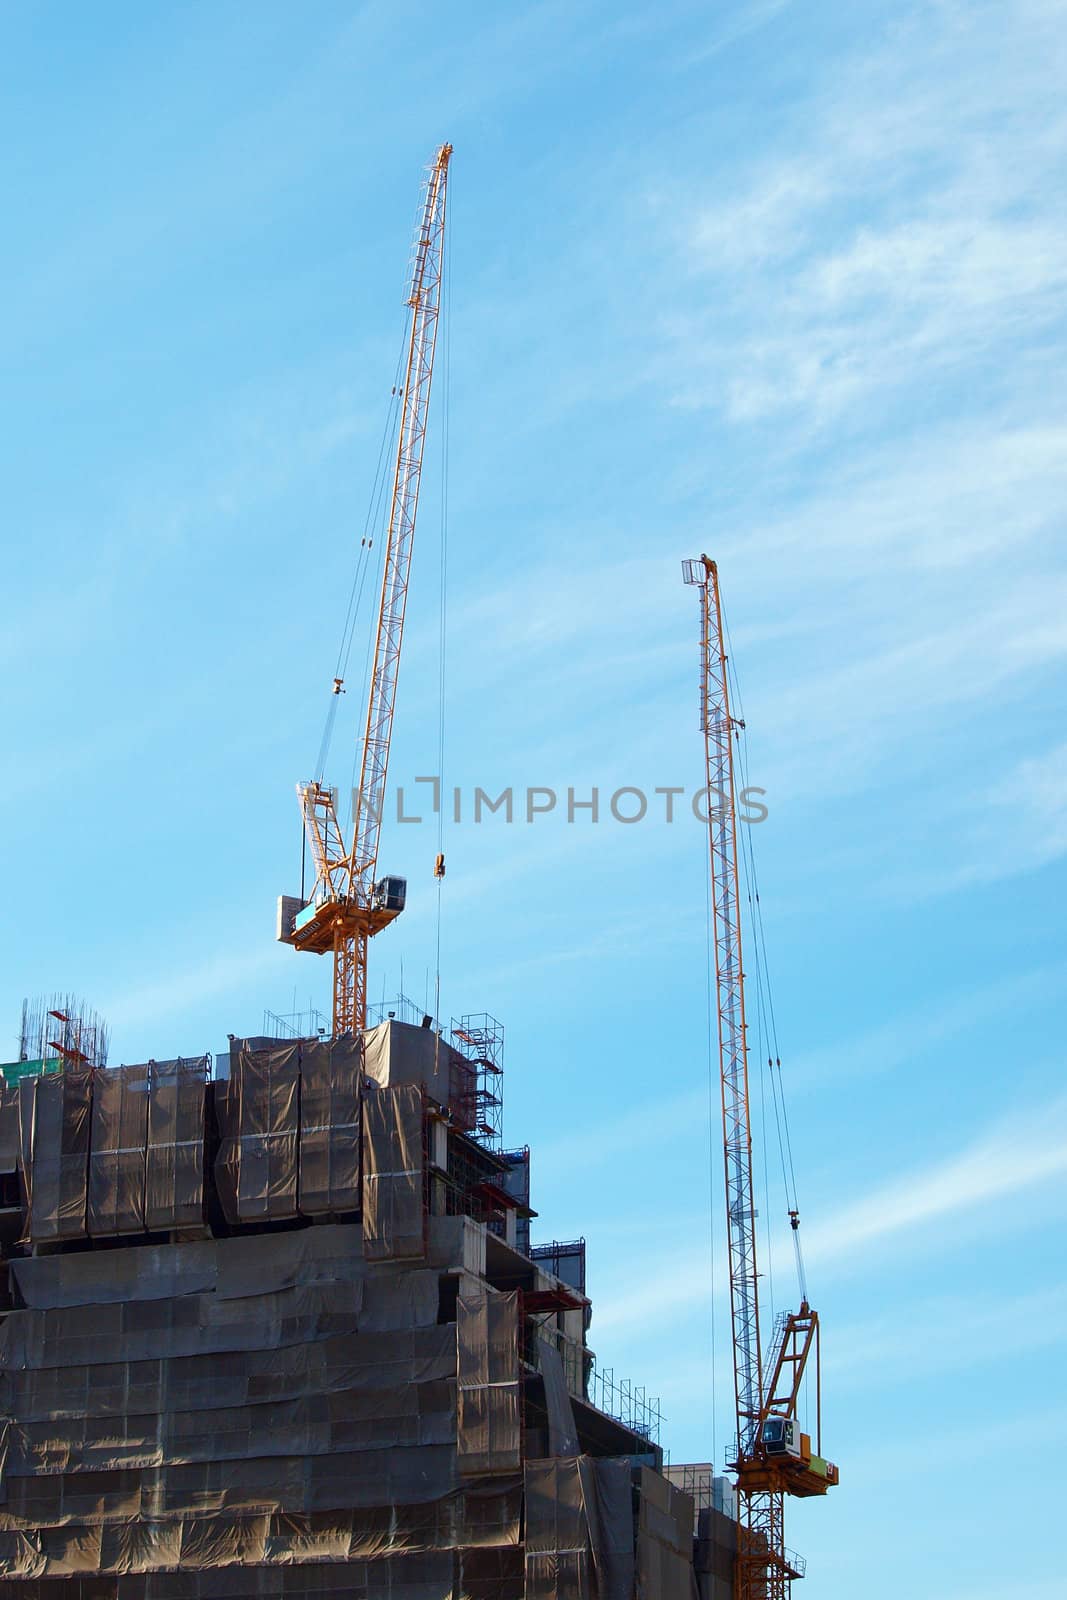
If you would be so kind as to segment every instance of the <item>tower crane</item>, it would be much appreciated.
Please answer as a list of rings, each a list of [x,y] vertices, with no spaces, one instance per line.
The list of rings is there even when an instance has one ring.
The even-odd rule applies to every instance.
[[[351,846],[345,844],[334,791],[319,778],[298,785],[298,796],[316,877],[309,898],[283,896],[279,898],[278,938],[300,950],[333,955],[333,1034],[362,1030],[366,1025],[368,940],[403,911],[407,880],[396,876],[376,877],[389,755],[441,298],[448,170],[453,146],[444,143],[433,158],[415,239],[400,415],[376,635]],[[334,678],[333,694],[343,693],[343,678]]]
[[[788,1600],[793,1579],[803,1576],[803,1562],[784,1547],[784,1497],[821,1495],[838,1482],[838,1469],[821,1456],[821,1395],[818,1315],[808,1304],[803,1283],[800,1309],[778,1318],[766,1360],[762,1351],[756,1238],[735,785],[734,743],[742,723],[731,713],[723,616],[716,562],[705,556],[683,563],[684,582],[697,586],[701,612],[701,725],[704,736],[717,1023],[719,1050],[737,1440],[736,1459],[728,1465],[737,1473],[737,1561],[735,1600]],[[816,1442],[799,1430],[798,1401],[810,1358],[816,1386]],[[799,1256],[797,1211],[789,1215]]]

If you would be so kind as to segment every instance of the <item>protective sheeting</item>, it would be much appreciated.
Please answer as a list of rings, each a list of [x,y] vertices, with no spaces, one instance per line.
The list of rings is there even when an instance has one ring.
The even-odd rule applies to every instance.
[[[230,1224],[294,1217],[297,1213],[297,1158],[299,1119],[300,1042],[295,1041],[257,1050],[249,1049],[247,1041],[235,1041],[231,1049],[231,1068],[229,1082],[216,1084],[215,1103],[220,1139],[214,1172],[219,1198],[225,1218]]]
[[[390,1393],[405,1387],[446,1383],[455,1377],[455,1330],[449,1326],[327,1337],[311,1345],[131,1362],[99,1361],[66,1367],[0,1373],[0,1402],[15,1426],[31,1429],[38,1423],[72,1422],[66,1437],[74,1440],[80,1426],[96,1419],[148,1416],[172,1409],[187,1413],[263,1404],[284,1404],[305,1394],[328,1395],[361,1387],[368,1407],[392,1403],[373,1399],[379,1391]]]
[[[203,1222],[205,1194],[205,1108],[207,1065],[206,1058],[150,1063],[150,1080],[146,1158],[145,1225],[151,1231],[194,1227]]]
[[[508,1552],[521,1571],[520,1528],[520,1492],[497,1499],[493,1524],[478,1519],[483,1510],[467,1495],[451,1491],[433,1503],[395,1504],[312,1513],[271,1512],[162,1520],[145,1517],[132,1522],[73,1525],[26,1534],[0,1532],[0,1568],[7,1577],[31,1577],[80,1570],[120,1574],[152,1571],[161,1567],[212,1570],[239,1563],[268,1563],[276,1567],[311,1561],[345,1562],[357,1559],[375,1563],[394,1554],[462,1549]]]
[[[630,1462],[626,1459],[579,1457],[527,1461],[525,1465],[525,1571],[527,1600],[634,1600],[634,1532]],[[661,1600],[658,1591],[652,1591],[646,1600]]]
[[[369,1261],[424,1259],[427,1249],[426,1178],[424,1141],[425,1109],[423,1093],[418,1086],[398,1086],[369,1092],[364,1101],[363,1237],[365,1254]]]
[[[66,1071],[22,1079],[19,1085],[19,1126],[20,1164],[26,1201],[26,1235],[33,1244],[85,1237],[91,1094],[91,1074]]]
[[[599,1600],[633,1600],[635,1569],[632,1471],[629,1459],[580,1457],[579,1472],[587,1523],[589,1528],[594,1570]]]
[[[523,1553],[521,1549],[513,1550],[505,1547],[462,1551],[462,1579],[458,1593],[462,1600],[525,1600],[525,1581]]]
[[[548,1449],[551,1456],[577,1456],[580,1448],[570,1396],[568,1391],[561,1357],[556,1347],[543,1340],[538,1340],[539,1367],[542,1374],[548,1423]]]
[[[272,1294],[229,1301],[213,1294],[191,1295],[176,1299],[57,1309],[53,1311],[27,1310],[8,1314],[0,1328],[0,1367],[37,1369],[109,1361],[140,1361],[157,1355],[180,1356],[228,1352],[247,1348],[278,1349],[332,1335],[357,1332],[362,1299],[362,1282],[302,1286]]]
[[[737,1545],[736,1521],[711,1506],[701,1508],[698,1513],[695,1565],[700,1600],[733,1600],[733,1584]]]
[[[14,1174],[17,1170],[19,1149],[19,1093],[17,1085],[0,1084],[0,1175]]]
[[[638,1600],[695,1600],[696,1582],[693,1565],[694,1545],[694,1506],[693,1499],[648,1466],[640,1468],[640,1501],[637,1548]]]
[[[88,1233],[93,1236],[135,1233],[145,1228],[145,1192],[149,1086],[149,1067],[131,1065],[95,1071],[92,1087],[91,1145],[88,1192]]]
[[[360,1090],[362,1053],[359,1040],[348,1034],[332,1041],[301,1041],[300,1052],[299,1161],[298,1202],[300,1213],[307,1216],[359,1210],[361,1202],[360,1166],[361,1146]]]
[[[113,1567],[103,1576],[33,1578],[28,1582],[3,1585],[22,1600],[280,1600],[280,1596],[312,1600],[447,1600],[464,1592],[458,1585],[460,1552],[450,1549],[386,1554],[376,1560],[309,1558],[300,1564],[277,1562],[266,1565],[253,1564],[255,1551],[262,1543],[257,1529],[252,1535],[254,1543],[243,1548],[244,1529],[220,1531],[207,1527],[175,1525],[178,1535],[170,1534],[170,1552],[192,1560],[182,1562],[182,1569],[123,1573]],[[61,1559],[84,1563],[60,1569],[73,1574],[94,1572],[87,1562],[92,1553],[69,1549]],[[58,1570],[48,1561],[48,1571]]]
[[[167,1245],[142,1245],[97,1252],[45,1256],[11,1260],[10,1267],[26,1305],[36,1309],[163,1299],[208,1291],[228,1298],[267,1293],[303,1284],[351,1279],[363,1276],[362,1241],[359,1225],[335,1224],[284,1234],[239,1236]]]
[[[215,1514],[240,1515],[283,1508],[299,1514],[343,1508],[362,1509],[384,1505],[432,1503],[450,1492],[455,1484],[455,1452],[450,1446],[386,1447],[305,1455],[283,1454],[239,1460],[179,1463],[146,1470],[135,1468],[8,1477],[6,1501],[0,1512],[0,1532],[140,1519],[170,1520]]]
[[[457,1449],[460,1474],[473,1475],[519,1471],[521,1464],[521,1395],[518,1344],[518,1293],[499,1294],[485,1288],[479,1293],[461,1292],[457,1300],[456,1342],[457,1346],[458,1430]]]
[[[527,1461],[525,1465],[525,1576],[527,1600],[593,1600],[592,1556],[577,1457]]]
[[[121,1249],[19,1262],[20,1281],[38,1304],[9,1314],[0,1330],[0,1396],[7,1447],[0,1518],[0,1584],[23,1595],[217,1595],[465,1593],[464,1561],[471,1554],[471,1600],[516,1592],[487,1585],[521,1576],[521,1479],[460,1479],[457,1469],[456,1329],[438,1322],[438,1271],[367,1264],[356,1225],[328,1225],[299,1233]],[[87,1294],[113,1292],[112,1269],[128,1298],[87,1302]],[[498,1351],[502,1332],[495,1324],[486,1333]],[[512,1319],[511,1346],[515,1344],[515,1296],[507,1296]]]
[[[470,1108],[476,1088],[476,1075],[471,1063],[434,1031],[390,1019],[365,1034],[365,1069],[369,1078],[383,1087],[413,1086],[422,1088],[430,1099],[441,1107],[451,1107],[455,1120],[470,1131]]]

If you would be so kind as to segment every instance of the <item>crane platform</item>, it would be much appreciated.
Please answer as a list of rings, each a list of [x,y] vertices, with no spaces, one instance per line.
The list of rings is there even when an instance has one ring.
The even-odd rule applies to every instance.
[[[776,1493],[785,1493],[802,1498],[825,1495],[829,1488],[838,1485],[839,1475],[836,1465],[812,1454],[806,1461],[790,1457],[767,1458],[756,1457],[737,1464],[738,1486],[743,1492],[769,1491]]]
[[[399,908],[362,906],[339,900],[328,900],[316,905],[309,905],[294,918],[292,930],[286,941],[298,950],[320,954],[332,952],[337,938],[369,937],[378,933],[399,915]]]

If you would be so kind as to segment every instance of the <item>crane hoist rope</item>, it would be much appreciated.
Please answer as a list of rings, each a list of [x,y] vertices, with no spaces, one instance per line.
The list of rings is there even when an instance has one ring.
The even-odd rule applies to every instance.
[[[704,556],[682,564],[684,581],[698,588],[700,604],[700,698],[707,794],[711,924],[726,1195],[726,1214],[737,1436],[736,1459],[731,1464],[737,1475],[738,1539],[735,1600],[788,1600],[793,1580],[803,1575],[803,1563],[786,1549],[784,1538],[785,1495],[820,1496],[838,1481],[837,1467],[821,1457],[820,1329],[818,1317],[803,1296],[799,1310],[778,1317],[766,1354],[762,1346],[752,1151],[752,1127],[741,914],[741,872],[737,832],[735,745],[740,720],[731,709],[729,661],[716,562]],[[810,1359],[816,1392],[815,1439],[800,1430],[798,1403]],[[799,1212],[789,1218],[796,1238]]]
[[[401,342],[366,511],[361,538],[341,632],[327,712],[314,775],[317,782],[323,782],[338,709],[338,696],[345,691],[350,658],[361,615],[367,581],[371,568],[376,534],[381,530],[384,519],[385,470],[389,440],[395,437],[400,406],[399,387],[404,361],[405,339]],[[360,692],[362,698],[366,688],[365,681]],[[354,788],[355,772],[351,781]]]

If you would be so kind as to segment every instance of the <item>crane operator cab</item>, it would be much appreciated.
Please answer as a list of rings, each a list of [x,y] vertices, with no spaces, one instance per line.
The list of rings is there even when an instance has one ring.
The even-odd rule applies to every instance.
[[[800,1443],[801,1437],[796,1419],[774,1416],[766,1419],[763,1425],[761,1441],[769,1454],[789,1454],[801,1458]]]
[[[388,912],[394,917],[404,910],[406,900],[407,880],[403,877],[394,875],[386,875],[373,884],[370,894],[370,904],[373,911]]]
[[[789,1492],[803,1496],[825,1493],[827,1488],[836,1485],[839,1480],[837,1466],[812,1452],[810,1435],[801,1432],[797,1418],[774,1415],[765,1418],[759,1436],[761,1450],[769,1458],[776,1458],[787,1472],[786,1488]]]

